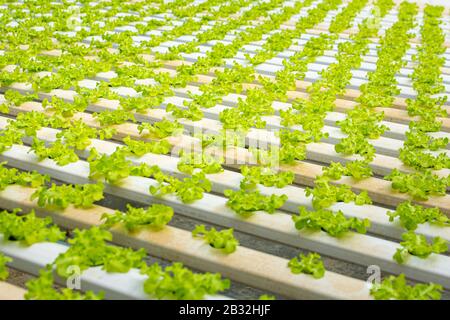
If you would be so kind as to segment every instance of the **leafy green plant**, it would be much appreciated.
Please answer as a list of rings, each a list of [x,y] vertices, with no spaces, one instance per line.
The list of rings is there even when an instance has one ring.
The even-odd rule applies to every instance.
[[[129,154],[134,155],[132,156],[140,157],[148,153],[161,154],[168,154],[172,148],[172,145],[166,140],[147,142],[137,140],[133,140],[128,136],[123,139],[123,142],[127,145],[122,150]]]
[[[9,107],[12,106],[19,106],[26,102],[31,101],[38,99],[38,95],[36,93],[32,93],[22,94],[19,91],[11,90],[10,89],[5,91],[4,96],[4,98],[8,101],[0,106],[0,111],[1,109],[3,113],[8,113],[9,111]]]
[[[384,177],[387,180],[392,181],[391,188],[402,193],[408,193],[413,199],[420,200],[428,200],[430,196],[441,196],[445,195],[447,186],[450,186],[450,176],[445,178],[441,178],[434,174],[429,170],[420,173],[418,172],[408,174],[400,172],[398,169],[394,169],[389,175]]]
[[[257,184],[261,184],[267,187],[271,187],[282,188],[293,183],[295,176],[293,172],[285,171],[276,172],[276,171],[269,167],[259,166],[241,166],[241,172],[244,177],[240,184],[241,188],[247,190],[256,188]]]
[[[339,143],[335,145],[335,151],[342,154],[347,155],[352,155],[357,154],[362,156],[367,161],[372,161],[375,156],[375,149],[365,138],[365,137],[360,134],[354,134],[342,139]]]
[[[103,191],[104,187],[102,183],[96,183],[98,184],[70,185],[57,185],[53,184],[49,187],[44,186],[35,191],[32,195],[30,199],[36,199],[39,206],[58,210],[65,209],[70,205],[72,205],[78,208],[84,208],[84,209],[92,207],[95,202],[103,199]]]
[[[62,166],[78,161],[79,159],[77,155],[73,149],[64,144],[59,140],[58,140],[53,143],[48,147],[46,147],[45,142],[41,140],[34,138],[30,151],[33,151],[40,161],[48,158],[56,162],[57,165]]]
[[[46,175],[42,175],[35,171],[30,172],[26,172],[20,171],[14,168],[6,168],[3,166],[7,163],[5,162],[0,163],[0,191],[5,189],[7,186],[16,184],[17,185],[25,186],[33,188],[39,187],[43,185],[51,179]]]
[[[283,130],[279,132],[280,139],[279,160],[281,164],[294,164],[298,160],[302,160],[306,159],[306,144],[312,141],[313,139],[312,135],[308,132],[302,132],[298,130],[291,131],[287,130]]]
[[[160,172],[157,174],[155,174],[155,178],[158,182],[158,186],[150,186],[150,193],[153,195],[162,196],[174,193],[184,203],[191,203],[195,201],[203,198],[203,193],[211,191],[211,182],[208,180],[203,172],[194,173],[191,177],[184,178],[183,180],[178,180],[177,178],[165,175]]]
[[[56,96],[51,97],[51,102],[47,99],[42,100],[42,107],[49,111],[53,111],[56,116],[61,116],[65,118],[72,117],[78,112],[83,112],[86,108],[88,104],[88,100],[79,96],[74,98],[74,102],[72,103],[68,102],[63,99]]]
[[[90,170],[89,178],[98,180],[103,178],[107,183],[116,184],[129,176],[138,176],[149,177],[160,171],[158,166],[150,166],[146,163],[141,163],[138,165],[134,165],[126,156],[130,154],[139,154],[153,148],[165,148],[165,145],[153,144],[149,144],[132,141],[129,146],[116,148],[116,151],[109,155],[107,154],[99,154],[95,148],[91,149],[88,159]]]
[[[85,150],[91,143],[91,139],[97,138],[97,130],[86,125],[82,120],[78,120],[71,123],[70,127],[56,134],[57,138],[64,140],[64,145],[70,146],[78,150]]]
[[[195,169],[199,169],[206,174],[211,174],[216,173],[223,172],[222,164],[224,159],[218,159],[218,157],[214,157],[202,152],[201,153],[193,152],[182,152],[181,157],[177,163],[177,167],[179,171],[189,174],[193,173]]]
[[[347,162],[345,166],[338,162],[333,162],[327,167],[323,167],[323,175],[330,179],[335,180],[339,180],[343,176],[350,176],[357,180],[364,179],[370,177],[374,174],[373,173],[370,167],[365,161],[359,161],[355,161]]]
[[[26,136],[35,137],[38,130],[47,125],[49,120],[45,114],[35,111],[24,113],[19,113],[14,121],[10,120],[9,126],[19,130],[23,131]]]
[[[450,219],[438,208],[426,208],[422,206],[413,204],[409,200],[398,205],[395,211],[388,211],[387,214],[389,217],[389,221],[393,222],[397,218],[400,222],[401,226],[408,230],[414,230],[421,224],[428,223],[440,226],[450,226]]]
[[[34,211],[24,215],[19,215],[20,209],[16,209],[11,212],[6,211],[0,212],[0,231],[3,235],[5,240],[13,241],[17,241],[27,246],[40,242],[56,242],[65,239],[65,233],[56,226],[52,225],[52,221],[51,217],[40,218],[36,217]]]
[[[143,266],[141,273],[148,277],[144,284],[144,291],[151,296],[160,299],[193,300],[203,299],[207,295],[212,295],[230,288],[230,280],[222,279],[220,274],[203,273],[205,274],[195,273],[186,268],[180,263],[175,263],[164,268],[155,263],[150,266]]]
[[[171,207],[161,204],[154,204],[146,209],[142,208],[136,208],[128,204],[126,212],[117,211],[113,214],[103,214],[101,219],[105,220],[103,225],[108,228],[120,223],[129,231],[133,232],[145,227],[149,227],[156,230],[161,229],[171,221],[174,213]]]
[[[434,138],[429,135],[425,132],[415,130],[413,131],[409,131],[405,133],[406,139],[403,146],[414,149],[427,149],[432,151],[436,151],[440,149],[445,149],[449,142],[449,138],[447,137]]]
[[[167,137],[172,136],[178,135],[182,133],[184,129],[183,125],[176,121],[171,121],[164,118],[164,119],[158,122],[152,124],[145,122],[138,124],[138,130],[141,135],[153,137],[157,139],[162,139]]]
[[[269,196],[262,195],[259,191],[248,192],[244,190],[235,191],[231,190],[225,190],[224,195],[228,198],[227,205],[229,207],[238,214],[244,216],[244,217],[249,216],[256,211],[264,211],[271,214],[275,212],[276,209],[280,208],[284,204],[288,197],[285,195],[278,196],[273,194]]]
[[[314,188],[305,188],[306,196],[312,196],[312,202],[314,209],[318,210],[330,207],[333,204],[337,202],[343,202],[348,203],[353,201],[357,205],[371,204],[372,202],[366,191],[362,191],[357,195],[352,191],[350,186],[346,185],[333,185],[329,183],[328,178],[323,176],[316,179]]]
[[[271,295],[264,294],[262,295],[257,299],[260,300],[276,300],[275,296]]]
[[[341,211],[336,212],[336,213],[329,210],[321,209],[314,211],[309,211],[304,207],[299,207],[299,215],[292,215],[296,230],[301,230],[306,229],[316,231],[323,231],[334,237],[339,237],[353,230],[359,233],[365,233],[370,227],[370,222],[368,219],[346,218]]]
[[[402,235],[403,242],[399,242],[402,247],[397,250],[393,257],[395,261],[401,264],[405,262],[409,256],[409,255],[413,255],[423,259],[428,257],[432,252],[437,254],[446,252],[448,250],[448,246],[447,241],[439,237],[434,238],[431,244],[427,242],[426,236],[416,234],[412,231],[408,231]]]
[[[69,288],[55,289],[54,286],[54,281],[53,272],[51,266],[49,266],[44,269],[40,270],[39,277],[35,279],[29,280],[26,284],[28,290],[25,295],[25,299],[30,300],[101,300],[105,297],[103,293],[95,294],[94,292],[90,291],[83,293],[75,291]]]
[[[132,161],[126,159],[124,150],[119,149],[110,155],[104,154],[100,155],[94,148],[90,150],[90,154],[88,159],[90,171],[89,178],[93,179],[97,179],[104,178],[105,181],[109,183],[115,184],[129,176],[133,167]]]
[[[306,256],[300,253],[299,258],[295,257],[289,261],[288,266],[290,268],[292,273],[297,274],[303,273],[312,275],[314,278],[318,279],[323,277],[325,273],[325,268],[323,263],[319,254],[315,253],[311,253]]]
[[[197,225],[192,232],[193,237],[202,237],[212,248],[218,249],[227,254],[233,253],[236,249],[239,244],[238,240],[234,237],[233,232],[233,228],[219,231],[214,228],[207,230],[204,225]]]
[[[374,284],[370,291],[371,295],[377,300],[440,300],[443,287],[434,283],[426,284],[416,284],[414,287],[407,284],[404,273],[398,276],[390,276],[382,281],[380,284]]]
[[[167,112],[171,112],[172,116],[173,116],[178,119],[178,118],[182,118],[187,119],[193,121],[198,121],[202,119],[203,117],[203,113],[201,109],[197,106],[192,105],[192,104],[187,107],[189,108],[182,108],[175,105],[171,103],[169,103],[166,108]]]
[[[9,276],[9,272],[6,266],[6,264],[13,261],[12,259],[0,253],[0,281],[2,281],[6,280]]]
[[[341,121],[337,121],[337,124],[341,127],[342,132],[346,133],[350,135],[355,134],[360,134],[366,138],[371,139],[378,139],[383,133],[389,129],[386,125],[382,125],[378,124],[384,119],[384,113],[377,113],[372,109],[362,105],[360,105],[350,110],[347,114],[347,118]]]
[[[21,145],[22,143],[22,139],[24,135],[21,130],[16,128],[13,126],[9,126],[5,129],[0,131],[0,154],[10,149],[14,144],[18,144]]]
[[[406,165],[414,168],[417,170],[426,170],[430,169],[435,170],[440,170],[446,168],[450,168],[450,158],[443,152],[442,152],[435,156],[429,153],[425,150],[421,150],[417,148],[411,148],[405,147],[400,150],[399,159]]]
[[[131,121],[135,122],[136,121],[132,113],[129,112],[121,109],[117,109],[113,111],[103,111],[99,113],[93,113],[94,117],[98,120],[101,126],[108,126],[121,124],[127,121]]]
[[[145,264],[143,260],[146,255],[145,249],[134,251],[129,248],[124,248],[107,244],[107,241],[112,241],[112,234],[105,230],[97,227],[93,227],[85,230],[74,229],[74,238],[68,240],[70,246],[68,250],[57,257],[54,262],[58,275],[65,277],[71,276],[69,275],[70,266],[78,266],[81,271],[85,270],[90,267],[97,266],[101,266],[105,271],[110,272],[126,273],[132,268],[140,268]]]

